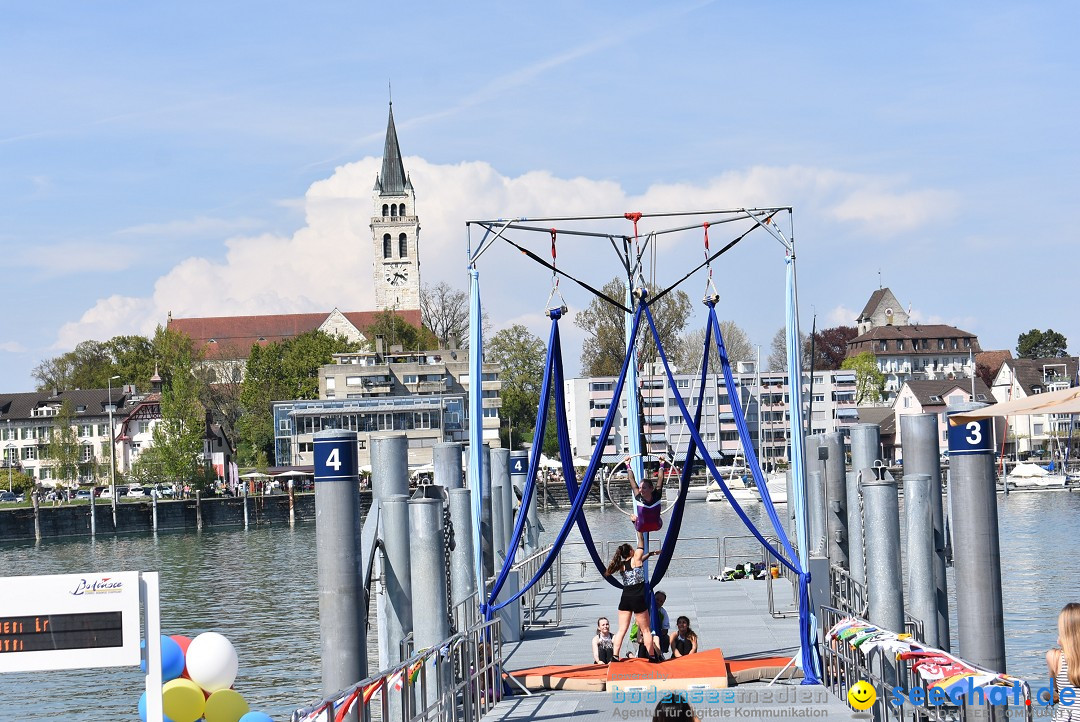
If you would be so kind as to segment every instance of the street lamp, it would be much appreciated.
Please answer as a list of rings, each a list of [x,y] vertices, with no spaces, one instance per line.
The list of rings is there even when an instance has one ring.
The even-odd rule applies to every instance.
[[[8,459],[7,459],[9,482],[9,492],[12,492],[13,488],[12,481],[12,470],[14,454],[16,447],[13,443],[8,443],[5,448],[7,452]]]
[[[109,420],[109,446],[110,468],[110,493],[113,521],[115,530],[117,523],[117,504],[115,484],[115,439],[113,421],[113,415],[115,411],[111,396],[111,381],[119,379],[119,374],[108,378],[108,403],[106,407]]]

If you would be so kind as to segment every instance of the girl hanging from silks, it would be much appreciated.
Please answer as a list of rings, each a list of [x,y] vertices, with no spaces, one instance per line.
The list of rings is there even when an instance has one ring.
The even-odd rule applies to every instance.
[[[627,458],[626,463],[630,485],[633,493],[634,509],[631,519],[637,533],[638,546],[645,549],[644,533],[661,530],[663,523],[661,515],[662,507],[662,488],[664,477],[662,460],[660,470],[655,484],[647,478],[638,483],[629,458]]]

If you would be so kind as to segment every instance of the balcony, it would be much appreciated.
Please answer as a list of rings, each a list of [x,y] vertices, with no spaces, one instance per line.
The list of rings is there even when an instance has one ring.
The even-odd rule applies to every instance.
[[[503,403],[501,398],[486,398],[482,400],[482,408],[502,408]]]
[[[447,387],[446,379],[441,379],[437,380],[429,380],[406,383],[404,385],[411,393],[418,394],[442,393],[446,391]]]
[[[377,226],[406,223],[408,224],[417,222],[417,216],[373,216],[372,226]]]

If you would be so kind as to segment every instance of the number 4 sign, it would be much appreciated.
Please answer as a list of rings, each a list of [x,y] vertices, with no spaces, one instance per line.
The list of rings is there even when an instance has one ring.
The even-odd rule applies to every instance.
[[[989,454],[993,452],[993,437],[989,419],[980,419],[954,424],[950,422],[948,426],[948,446],[950,456],[976,454]]]

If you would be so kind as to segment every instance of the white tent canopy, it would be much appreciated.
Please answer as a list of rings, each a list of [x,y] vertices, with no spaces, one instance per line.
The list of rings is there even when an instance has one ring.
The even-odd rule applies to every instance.
[[[266,479],[271,477],[267,474],[256,471],[252,471],[239,476],[239,478],[244,479]]]
[[[291,471],[282,472],[273,476],[276,478],[290,478],[311,476],[311,473],[294,470],[289,470]]]
[[[1058,414],[1080,414],[1080,387],[1072,387],[1056,391],[1036,394],[1023,398],[995,404],[976,410],[953,414],[948,417],[952,426],[976,419],[1017,415]]]
[[[546,469],[562,469],[562,464],[560,461],[550,458],[545,455],[541,454],[540,463],[540,467]]]

